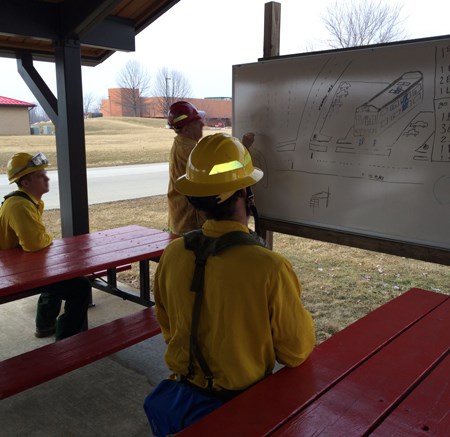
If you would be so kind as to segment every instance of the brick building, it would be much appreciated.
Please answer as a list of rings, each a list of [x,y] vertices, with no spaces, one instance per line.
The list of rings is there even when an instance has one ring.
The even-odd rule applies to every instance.
[[[29,110],[37,105],[30,103],[6,97],[0,96],[0,135],[30,135],[30,121]]]
[[[104,117],[109,117],[113,116],[122,117],[127,116],[131,117],[135,116],[149,118],[168,118],[165,112],[164,97],[139,97],[139,90],[134,90],[122,88],[110,88],[108,91],[108,98],[102,100],[101,111]],[[195,99],[189,98],[184,100],[190,101],[197,109],[206,111],[205,124],[209,126],[215,126],[220,127],[231,126],[232,114],[232,102],[231,98],[215,97],[217,98]]]

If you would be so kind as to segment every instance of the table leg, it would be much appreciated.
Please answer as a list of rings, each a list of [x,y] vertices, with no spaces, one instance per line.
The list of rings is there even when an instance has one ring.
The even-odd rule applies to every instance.
[[[150,301],[150,271],[149,260],[144,260],[139,262],[140,274],[140,294],[141,298],[147,301]]]
[[[111,268],[107,270],[107,279],[108,285],[112,286],[113,287],[117,287],[117,273],[116,268]]]

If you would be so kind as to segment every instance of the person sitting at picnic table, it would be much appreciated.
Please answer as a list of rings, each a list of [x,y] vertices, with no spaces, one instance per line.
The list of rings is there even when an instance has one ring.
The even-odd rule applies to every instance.
[[[251,156],[245,146],[236,138],[226,134],[219,133],[203,138],[190,154],[185,174],[176,181],[175,188],[186,197],[195,209],[204,213],[207,219],[200,231],[193,231],[170,243],[165,250],[157,267],[154,280],[154,293],[157,317],[167,347],[165,361],[172,374],[170,378],[185,382],[225,402],[271,374],[276,361],[291,368],[303,364],[315,346],[314,321],[302,304],[300,283],[290,263],[285,257],[262,246],[250,232],[248,225],[253,196],[250,187],[263,178],[263,172],[252,164]],[[154,433],[158,435],[158,420],[170,422],[177,410],[166,397],[159,403],[157,388],[154,396],[150,395],[146,411]],[[225,236],[232,242],[235,234],[245,235],[245,243],[237,243],[206,259],[203,280],[197,276],[197,251],[211,241],[216,244]],[[193,311],[198,292],[197,283],[203,284],[201,306],[195,317]],[[201,412],[190,411],[197,421]],[[202,357],[198,358],[192,342]],[[174,423],[170,431],[178,431]],[[197,326],[194,333],[193,317]],[[186,419],[184,426],[191,424]]]
[[[52,244],[53,237],[47,231],[42,219],[44,207],[42,196],[49,191],[49,178],[46,171],[48,161],[44,154],[40,152],[33,156],[27,153],[15,153],[7,163],[7,173],[10,184],[16,183],[19,189],[6,195],[0,209],[0,250],[11,249],[19,246],[26,252],[34,252],[45,248]],[[36,326],[35,336],[39,338],[55,335],[55,340],[60,340],[78,333],[87,329],[87,311],[89,303],[91,288],[89,281],[83,277],[79,277],[44,286],[39,287],[40,294],[37,305]],[[59,316],[62,300],[65,300],[64,313]]]

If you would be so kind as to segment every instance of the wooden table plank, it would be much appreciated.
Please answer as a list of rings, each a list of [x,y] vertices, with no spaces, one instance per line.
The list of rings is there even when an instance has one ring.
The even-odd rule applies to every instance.
[[[148,235],[150,230],[153,233],[162,233],[163,231],[136,225],[130,225],[116,228],[93,232],[76,236],[66,237],[59,239],[55,239],[52,244],[52,247],[61,247],[70,246],[71,244],[82,245],[83,240],[88,241],[96,240],[100,243],[104,238],[108,239],[116,237],[126,237],[130,235],[137,236],[144,235]],[[0,263],[7,263],[8,261],[10,250],[14,251],[14,249],[0,251]],[[22,252],[20,248],[17,248],[18,251]]]
[[[50,269],[57,268],[69,268],[75,263],[82,263],[88,265],[98,264],[101,257],[108,259],[115,260],[121,257],[136,257],[136,261],[146,257],[160,256],[160,253],[153,255],[152,251],[159,251],[160,247],[164,248],[172,239],[167,235],[158,238],[150,237],[144,237],[138,241],[134,240],[124,241],[109,245],[97,247],[93,247],[87,250],[76,250],[55,256],[51,256],[51,248],[45,253],[30,253],[28,259],[28,269],[22,270],[19,268],[7,268],[2,271],[2,277],[15,276],[19,275],[22,271],[28,274],[33,274],[33,272],[41,272],[48,270],[46,274],[52,275]]]
[[[78,262],[90,263],[90,260],[100,255],[109,256],[113,259],[119,258],[122,252],[126,253],[131,249],[135,252],[150,253],[149,250],[158,245],[166,246],[174,237],[166,233],[161,233],[142,237],[138,239],[122,240],[117,242],[113,241],[99,246],[92,246],[78,249],[72,245],[70,250],[63,251],[56,250],[51,246],[38,252],[28,253],[22,251],[15,253],[11,260],[17,261],[13,264],[0,264],[2,269],[1,276],[3,278],[25,274],[29,274],[34,271],[41,272],[46,269],[73,264],[75,260]],[[152,256],[153,257],[160,256],[160,254]]]
[[[298,368],[285,368],[256,385],[235,399],[185,430],[180,434],[187,436],[215,435],[215,437],[235,435],[238,430],[240,435],[251,436],[260,436],[268,434],[332,387],[359,365],[418,320],[448,299],[448,296],[419,289],[411,289],[346,328],[315,348],[308,360]]]
[[[2,254],[9,252],[9,258],[0,260],[0,300],[4,302],[15,298],[13,293],[17,293],[17,298],[24,297],[22,292],[55,282],[79,276],[91,274],[96,271],[117,267],[124,264],[147,260],[159,257],[169,242],[178,237],[166,232],[138,226],[131,226],[73,237],[55,241],[69,241],[70,244],[56,244],[37,252],[27,253],[19,249],[0,251]]]
[[[70,244],[57,244],[67,239],[55,240],[54,243],[46,248],[36,252],[25,252],[19,248],[8,250],[0,251],[0,254],[4,255],[3,259],[0,259],[0,265],[4,270],[13,274],[20,273],[24,269],[28,270],[32,263],[41,259],[49,260],[52,258],[64,259],[63,258],[73,257],[74,252],[78,255],[88,256],[94,250],[106,252],[109,251],[120,250],[121,245],[142,245],[148,242],[158,241],[167,239],[169,234],[163,231],[148,229],[142,227],[142,229],[124,234],[110,234],[106,235],[103,231],[93,234],[86,234],[75,237],[69,237]]]
[[[448,351],[450,343],[450,299],[446,301],[391,342],[335,385],[311,405],[307,407],[274,433],[275,436],[310,435],[338,435],[355,436],[368,435],[395,407],[430,369],[436,365]]]
[[[390,436],[412,436],[416,435],[439,436],[443,437],[450,435],[450,355],[448,352],[445,357],[432,371],[412,392],[389,416],[371,435],[375,437]]]

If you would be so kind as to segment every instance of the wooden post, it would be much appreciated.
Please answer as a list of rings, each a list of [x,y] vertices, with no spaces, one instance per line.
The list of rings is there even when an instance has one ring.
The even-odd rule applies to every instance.
[[[280,40],[280,28],[281,8],[281,4],[276,2],[270,2],[265,4],[264,32],[264,44],[263,57],[266,58],[270,57],[279,56]]]
[[[55,61],[57,86],[58,120],[55,134],[57,149],[57,158],[59,185],[62,237],[65,237],[89,233],[89,215],[85,137],[83,107],[80,42],[76,40],[60,40],[55,47]]]
[[[280,48],[280,28],[281,8],[281,4],[276,2],[270,2],[265,4],[264,31],[264,45],[263,58],[266,58],[279,56]],[[268,247],[272,249],[273,247],[273,232],[262,228],[262,236],[266,241]]]

